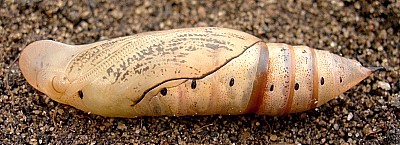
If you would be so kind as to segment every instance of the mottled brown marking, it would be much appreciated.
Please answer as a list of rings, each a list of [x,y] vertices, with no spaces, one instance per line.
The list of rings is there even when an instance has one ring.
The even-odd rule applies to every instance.
[[[316,108],[317,104],[318,103],[314,103],[318,101],[318,91],[319,85],[318,87],[319,81],[318,83],[319,78],[318,73],[318,64],[316,56],[315,50],[310,48],[311,53],[312,57],[312,68],[313,72],[312,73],[313,79],[312,96],[311,103],[309,104],[311,104],[309,108],[310,109]]]
[[[292,46],[288,45],[289,51],[290,64],[289,73],[289,88],[288,86],[289,91],[287,103],[284,110],[282,114],[289,114],[291,110],[293,99],[295,83],[295,56],[294,51]]]
[[[201,79],[213,73],[221,68],[227,64],[234,59],[238,57],[244,53],[245,53],[246,50],[259,43],[260,43],[260,41],[256,41],[256,42],[250,45],[251,46],[246,46],[246,48],[239,54],[238,55],[231,58],[227,60],[226,61],[225,63],[220,66],[216,67],[212,70],[199,77],[187,78],[184,77],[180,78],[175,78],[167,80],[164,81],[144,91],[143,93],[135,103],[136,104],[143,100],[147,93],[153,89],[167,82],[176,80],[185,79]]]
[[[72,72],[74,68],[79,71],[83,69],[81,68],[84,67],[88,65],[93,65],[93,66],[98,64],[110,56],[111,51],[111,47],[113,47],[126,40],[128,40],[132,37],[125,37],[127,38],[123,38],[112,40],[107,40],[102,44],[93,46],[89,46],[88,49],[79,54],[74,57],[70,64],[68,73]],[[109,49],[104,49],[107,48]]]
[[[253,87],[249,103],[248,104],[245,111],[247,113],[257,113],[263,101],[264,95],[267,87],[266,85],[268,81],[267,78],[269,70],[268,71],[269,57],[269,52],[267,46],[260,48],[260,52],[258,66],[255,79],[254,80]]]

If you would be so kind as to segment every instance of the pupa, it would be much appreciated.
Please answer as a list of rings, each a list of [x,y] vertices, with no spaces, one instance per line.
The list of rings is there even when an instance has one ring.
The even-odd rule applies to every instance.
[[[325,103],[354,86],[374,72],[373,68],[364,67],[357,61],[338,56],[327,51],[313,49],[306,46],[293,46],[281,43],[267,43],[256,37],[244,32],[225,28],[207,27],[187,28],[142,33],[130,36],[116,38],[84,45],[69,45],[49,40],[42,40],[31,43],[22,51],[19,61],[20,68],[28,83],[54,100],[61,103],[70,105],[86,112],[109,117],[165,116],[204,115],[222,114],[231,115],[250,113],[273,116],[306,111],[317,107]]]

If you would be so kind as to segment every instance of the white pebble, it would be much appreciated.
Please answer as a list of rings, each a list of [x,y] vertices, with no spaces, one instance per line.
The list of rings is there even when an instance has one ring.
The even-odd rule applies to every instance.
[[[353,118],[353,114],[350,112],[347,117],[347,121],[349,121]]]
[[[386,90],[390,90],[391,88],[390,84],[386,82],[380,81],[378,81],[378,87],[383,89]]]
[[[336,43],[335,42],[331,42],[330,45],[331,47],[335,47],[336,45]]]

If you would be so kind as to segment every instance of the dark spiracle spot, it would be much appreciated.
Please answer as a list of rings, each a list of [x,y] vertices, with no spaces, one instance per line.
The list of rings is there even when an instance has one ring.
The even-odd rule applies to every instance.
[[[295,90],[298,90],[299,88],[299,84],[297,82],[295,85]]]
[[[270,87],[270,91],[273,91],[274,87],[274,85],[271,85]]]
[[[234,84],[234,78],[231,78],[229,84],[231,86],[235,85]]]
[[[165,88],[164,88],[163,89],[162,88],[160,92],[164,97],[167,93],[167,89]]]
[[[321,82],[320,80],[321,85],[324,85],[324,77],[321,77]]]
[[[197,88],[196,87],[196,80],[192,80],[191,87],[193,89]]]
[[[342,77],[340,77],[340,83],[342,83]]]
[[[83,94],[82,90],[80,90],[79,89],[78,94],[81,99],[83,99]]]

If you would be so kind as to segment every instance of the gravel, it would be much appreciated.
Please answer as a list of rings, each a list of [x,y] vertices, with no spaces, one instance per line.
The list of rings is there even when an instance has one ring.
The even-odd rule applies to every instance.
[[[183,1],[179,0],[165,1],[128,1],[123,3],[119,1],[20,1],[0,0],[0,9],[0,90],[0,127],[2,131],[0,138],[0,144],[91,144],[134,143],[163,144],[169,143],[220,144],[298,143],[305,144],[360,144],[364,143],[381,144],[400,144],[400,101],[399,85],[400,57],[400,4],[397,0],[375,1],[332,0],[326,1],[280,1],[276,0],[250,1],[239,0],[231,2],[219,1]],[[254,115],[227,116],[145,117],[134,119],[106,118],[82,112],[72,107],[58,103],[32,88],[24,79],[17,64],[19,54],[26,45],[37,40],[50,39],[70,44],[82,44],[95,42],[100,40],[150,31],[197,26],[216,26],[236,29],[250,33],[268,42],[280,42],[296,45],[307,45],[314,48],[321,49],[360,61],[364,66],[383,66],[386,70],[375,73],[350,90],[323,106],[303,113],[274,117]]]

